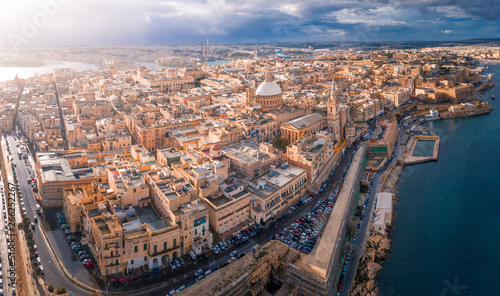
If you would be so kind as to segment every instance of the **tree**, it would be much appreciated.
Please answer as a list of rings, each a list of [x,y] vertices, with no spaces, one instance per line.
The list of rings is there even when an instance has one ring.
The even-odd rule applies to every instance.
[[[283,148],[283,149],[287,147],[290,143],[286,138],[279,136],[281,137],[275,137],[273,140],[274,145],[279,148]]]
[[[53,293],[55,289],[53,289],[55,288],[51,285],[48,286],[48,291],[52,293]]]
[[[61,286],[57,288],[56,293],[57,295],[58,293],[58,295],[67,293],[66,288],[62,286]]]
[[[352,219],[351,218],[348,222],[347,229],[351,237],[356,231],[357,229],[357,224],[356,220]]]

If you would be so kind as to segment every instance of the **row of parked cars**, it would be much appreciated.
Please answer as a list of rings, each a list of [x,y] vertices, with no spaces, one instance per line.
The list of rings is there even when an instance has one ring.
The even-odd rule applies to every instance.
[[[93,267],[95,265],[90,258],[83,248],[77,243],[75,237],[72,235],[68,235],[66,238],[69,245],[71,249],[75,252],[79,259],[85,267],[89,269]],[[71,234],[71,232],[67,223],[67,221],[63,213],[59,212],[56,213],[57,219],[59,224],[61,224],[61,228],[64,232],[66,234]]]
[[[332,211],[334,199],[334,194],[329,197],[327,197],[322,200],[318,201],[314,208],[308,213],[294,221],[287,230],[271,237],[271,239],[275,239],[280,240],[303,253],[308,254],[311,252],[315,245],[320,232],[324,226],[324,222],[321,221],[324,214]],[[312,194],[303,198],[299,202],[299,207],[309,202],[314,198],[314,194]]]
[[[348,266],[349,262],[351,258],[351,251],[349,251],[344,262],[342,272],[338,282],[337,288],[337,292],[336,296],[340,296],[341,292],[343,288],[343,284],[345,276]]]
[[[181,268],[180,267],[184,266],[185,263],[183,259],[181,258],[176,258],[170,261],[169,260],[169,265],[173,271],[174,270],[177,268]]]
[[[177,289],[174,289],[169,292],[166,296],[171,296],[175,294],[180,292],[186,288],[191,286],[198,282],[213,272],[228,265],[229,264],[241,258],[246,254],[242,253],[238,253],[237,251],[232,251],[230,254],[230,258],[225,262],[224,262],[217,266],[209,270],[203,271],[202,269],[198,269],[194,274],[195,279],[187,284],[182,286]]]
[[[362,213],[360,217],[361,220],[365,219],[364,218],[365,213],[366,209],[367,206],[371,195],[371,189],[374,183],[375,179],[376,175],[377,177],[378,172],[375,172],[373,177],[370,183],[370,184],[366,197],[363,207]]]
[[[132,274],[128,276],[114,277],[109,279],[109,283],[110,283],[116,286],[120,284],[124,284],[128,282],[133,282],[140,279],[144,279],[149,278],[152,276],[158,276],[162,273],[160,268],[153,268],[151,272],[143,272],[139,275]]]
[[[238,233],[232,238],[226,241],[222,242],[220,242],[213,247],[212,249],[216,255],[217,254],[218,254],[227,249],[228,249],[233,246],[237,247],[248,241],[251,238],[255,237],[261,233],[263,229],[260,225],[255,225],[251,227],[246,229],[245,229]]]

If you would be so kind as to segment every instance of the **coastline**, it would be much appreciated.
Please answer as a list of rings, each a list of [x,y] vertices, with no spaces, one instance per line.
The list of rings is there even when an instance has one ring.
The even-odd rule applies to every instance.
[[[389,188],[393,189],[388,191],[394,194],[392,202],[392,210],[390,231],[385,234],[381,234],[377,232],[371,232],[368,237],[365,247],[365,252],[360,256],[355,275],[348,295],[357,296],[371,295],[372,296],[380,295],[378,283],[377,279],[383,268],[384,261],[389,258],[392,248],[392,236],[395,225],[397,213],[395,207],[398,200],[398,184],[404,167],[416,163],[406,163],[405,156],[402,162],[397,162],[390,167],[385,172],[385,177],[381,183],[383,187],[375,193],[385,192]],[[468,112],[452,115],[448,114],[446,117],[439,117],[430,119],[422,118],[423,120],[413,124],[419,126],[423,123],[434,120],[451,119],[476,116],[489,114],[493,110],[492,105],[488,103],[486,107],[476,108],[474,112]],[[397,156],[403,148],[402,154],[404,155],[414,147],[405,145],[400,146],[398,151],[394,151]],[[357,282],[362,278],[365,282]],[[430,160],[437,161],[437,157]]]

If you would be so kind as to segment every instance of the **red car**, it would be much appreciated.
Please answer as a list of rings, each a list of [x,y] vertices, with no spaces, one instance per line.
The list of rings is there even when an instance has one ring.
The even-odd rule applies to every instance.
[[[94,267],[95,264],[92,262],[87,262],[86,265],[86,267],[90,269],[90,268]]]
[[[120,277],[119,280],[120,283],[125,283],[127,280],[127,278],[125,277]]]
[[[128,279],[130,281],[132,281],[138,279],[138,276],[136,275],[130,275]]]
[[[118,279],[116,278],[111,278],[109,282],[112,283],[117,283],[118,281]]]

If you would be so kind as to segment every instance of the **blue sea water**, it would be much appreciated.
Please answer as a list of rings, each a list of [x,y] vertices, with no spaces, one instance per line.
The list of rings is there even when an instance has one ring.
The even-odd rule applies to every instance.
[[[393,235],[391,256],[386,260],[378,280],[380,295],[500,295],[500,118],[500,65],[493,65],[488,72],[495,72],[493,79],[498,86],[484,92],[484,96],[493,106],[494,110],[488,115],[467,118],[431,121],[423,124],[441,137],[438,161],[404,167],[399,186],[399,200],[396,205],[396,222]],[[498,100],[490,99],[493,92]]]
[[[428,141],[418,140],[415,146],[412,156],[423,157],[429,157],[433,156],[433,154],[435,146],[435,142],[433,141]]]

